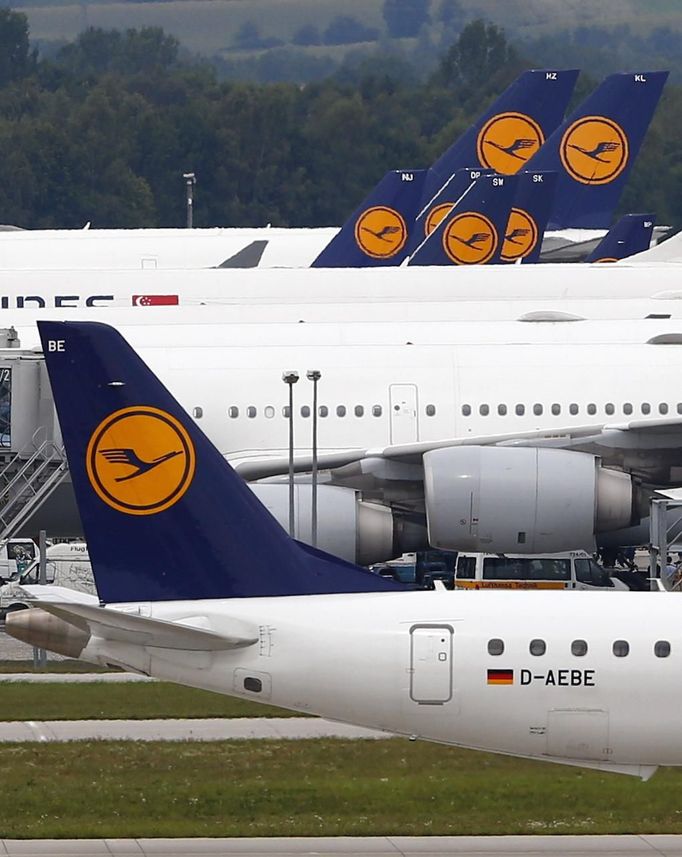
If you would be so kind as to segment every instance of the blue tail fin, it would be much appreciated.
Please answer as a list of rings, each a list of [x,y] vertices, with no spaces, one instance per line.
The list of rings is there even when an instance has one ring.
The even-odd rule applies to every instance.
[[[602,83],[550,137],[540,151],[527,162],[527,170],[557,171],[559,175],[549,229],[580,228],[607,228],[612,221],[612,215],[659,100],[668,72],[622,73],[609,76]]]
[[[421,199],[426,170],[395,170],[387,173],[384,177],[346,222],[339,232],[313,261],[311,268],[399,266],[407,255],[408,240]]]
[[[612,227],[593,251],[583,260],[588,263],[601,262],[615,262],[649,249],[656,219],[654,214],[626,214]]]
[[[325,553],[306,550],[290,538],[165,388],[114,328],[100,323],[39,322],[39,330],[79,508],[100,598],[107,602],[174,600],[376,591],[405,588]]]
[[[526,264],[536,263],[540,256],[543,235],[546,228],[554,198],[557,176],[555,172],[544,173],[524,171],[518,174],[518,186],[505,232],[503,245],[500,257],[500,262],[519,262]]]
[[[518,184],[518,176],[500,176],[495,174],[482,176],[475,181],[410,257],[408,265],[466,265],[494,263],[499,260],[507,223]]]
[[[475,181],[482,176],[495,174],[493,170],[483,170],[476,168],[463,168],[457,170],[442,186],[438,192],[422,210],[417,214],[408,245],[408,256],[411,256],[446,215]]]
[[[460,136],[432,166],[424,188],[422,207],[430,207],[430,201],[455,171],[467,167],[489,169],[501,174],[512,174],[523,168],[562,121],[578,76],[578,70],[558,70],[542,69],[523,72],[472,126]]]

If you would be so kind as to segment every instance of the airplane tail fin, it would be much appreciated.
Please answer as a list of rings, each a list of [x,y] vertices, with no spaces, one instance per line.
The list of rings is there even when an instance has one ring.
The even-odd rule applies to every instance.
[[[626,214],[613,226],[596,247],[583,261],[590,263],[615,262],[645,251],[649,248],[655,223],[655,214]]]
[[[512,174],[522,169],[562,121],[578,77],[578,69],[563,70],[541,69],[525,71],[506,89],[467,131],[458,138],[433,164],[425,185],[422,207],[426,205],[455,171],[467,167],[477,167],[503,174]]]
[[[421,199],[426,170],[394,170],[388,172],[345,223],[339,232],[320,253],[310,266],[315,268],[399,266],[407,254],[408,240]]]
[[[499,260],[505,232],[518,182],[518,176],[483,175],[474,181],[455,204],[449,208],[438,224],[415,250],[407,264],[411,266],[448,265],[452,264],[465,265],[494,263]]]
[[[322,552],[311,554],[290,538],[120,334],[108,325],[93,323],[39,322],[39,331],[99,596],[106,602],[183,600],[374,591],[405,588]]]
[[[526,171],[518,174],[518,187],[504,235],[504,242],[500,257],[501,262],[520,262],[526,264],[536,263],[540,256],[543,235],[548,221],[554,197],[557,177],[556,172],[534,172]]]
[[[659,71],[643,73],[620,73],[609,76],[554,132],[541,149],[525,164],[528,170],[557,171],[559,176],[549,225],[549,229],[580,228],[608,228],[612,220],[612,215],[659,100],[669,72]]]

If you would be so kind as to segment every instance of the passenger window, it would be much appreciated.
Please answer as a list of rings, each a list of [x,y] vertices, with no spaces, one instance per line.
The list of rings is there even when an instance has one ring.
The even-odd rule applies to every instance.
[[[324,418],[328,417],[329,410],[327,406],[326,405],[323,405],[319,406],[318,411],[319,417]]]
[[[470,405],[466,404],[465,404],[463,405],[462,406],[462,412],[463,416],[467,417],[471,415],[472,410]]]
[[[577,415],[579,412],[579,406],[575,403],[571,403],[569,407],[569,411],[571,415]]]
[[[668,414],[669,408],[667,404],[668,403],[659,403],[658,409],[660,414],[664,415]]]
[[[200,419],[203,415],[203,409],[200,407],[194,407],[192,413],[194,418],[196,419]]]
[[[476,557],[465,557],[463,556],[458,558],[457,562],[456,575],[457,579],[469,579],[473,580],[475,576],[476,562]]]
[[[533,639],[530,643],[529,648],[530,654],[536,656],[541,656],[545,654],[546,650],[546,644],[544,640],[540,639]]]
[[[677,403],[677,408],[676,406],[677,413],[682,415],[682,403]]]
[[[479,408],[479,414],[482,416],[488,416],[489,414],[489,405],[487,404],[482,404]]]
[[[651,411],[651,407],[649,403],[645,402],[641,404],[641,413],[645,415],[649,415]]]
[[[517,416],[523,416],[525,413],[525,406],[522,404],[517,404],[515,407],[515,412]]]
[[[504,651],[504,641],[498,638],[488,640],[488,654],[495,656],[503,655]]]
[[[613,643],[613,654],[617,657],[626,657],[629,653],[629,642],[622,640],[618,640]]]
[[[247,416],[247,417],[251,419],[255,418],[257,414],[257,410],[255,406],[248,406],[246,410]]]
[[[238,418],[239,414],[239,408],[235,406],[230,406],[228,409],[228,416],[233,419]]]
[[[435,416],[436,412],[436,407],[432,404],[428,404],[430,405],[426,405],[425,411],[427,416],[431,416],[429,417]]]
[[[553,403],[551,407],[551,411],[553,415],[557,416],[561,414],[561,408],[560,404],[556,403]]]
[[[382,409],[381,405],[372,405],[372,416],[376,417],[380,417],[382,414]],[[429,408],[433,408],[433,406],[427,406],[426,413],[427,411],[427,415],[434,415],[429,413]],[[435,414],[435,407],[433,411]]]
[[[588,649],[587,641],[579,639],[575,640],[571,643],[571,652],[574,656],[579,657],[586,656]]]
[[[301,407],[301,416],[305,418],[306,418],[310,417],[311,411],[310,407],[307,405],[305,405]]]
[[[502,416],[506,416],[507,414],[507,408],[506,404],[499,404],[497,409],[498,415]]]
[[[341,417],[341,418],[345,417],[346,413],[346,407],[343,405],[338,405],[336,408],[336,413],[337,417]]]
[[[356,405],[354,408],[354,413],[356,417],[362,417],[364,414],[364,407],[361,405]]]
[[[290,417],[290,409],[288,405],[282,407],[282,414],[285,419],[289,419]]]
[[[605,413],[608,415],[614,415],[615,411],[615,407],[613,403],[607,403],[605,406]]]
[[[543,415],[543,405],[537,403],[533,405],[533,411],[534,415],[539,416]]]
[[[623,408],[623,413],[626,415],[632,415],[633,413],[633,405],[630,403],[624,403]]]
[[[273,406],[266,406],[264,410],[264,416],[269,419],[273,418],[275,414],[275,410]]]
[[[592,416],[596,414],[597,409],[595,403],[591,403],[587,405],[587,413]]]
[[[661,658],[665,658],[669,656],[671,651],[671,646],[670,642],[666,641],[657,641],[654,646],[654,652],[655,656]]]

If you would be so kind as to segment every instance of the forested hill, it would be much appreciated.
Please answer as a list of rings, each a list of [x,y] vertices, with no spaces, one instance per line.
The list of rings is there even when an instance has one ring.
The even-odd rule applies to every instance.
[[[403,63],[386,57],[343,66],[335,76],[309,84],[250,84],[220,81],[211,66],[184,58],[177,40],[154,28],[126,31],[87,30],[51,58],[38,57],[30,44],[26,18],[20,13],[0,9],[0,222],[31,228],[79,227],[90,221],[94,227],[181,226],[184,221],[183,171],[197,173],[195,226],[238,226],[257,225],[315,226],[340,224],[387,169],[427,166],[522,69],[540,65],[533,56],[522,56],[496,27],[475,21],[465,28],[427,80],[417,80]],[[682,226],[682,89],[668,86],[620,209],[655,210],[660,221]],[[578,95],[583,96],[595,82],[582,77]]]

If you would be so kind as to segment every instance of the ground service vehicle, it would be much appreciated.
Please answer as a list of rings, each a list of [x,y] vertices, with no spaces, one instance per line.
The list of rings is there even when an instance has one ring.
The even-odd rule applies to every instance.
[[[500,588],[505,589],[577,589],[581,590],[610,589],[628,589],[626,585],[614,579],[584,550],[558,553],[530,555],[512,554],[465,553],[458,554],[455,572],[455,587],[462,589]]]

